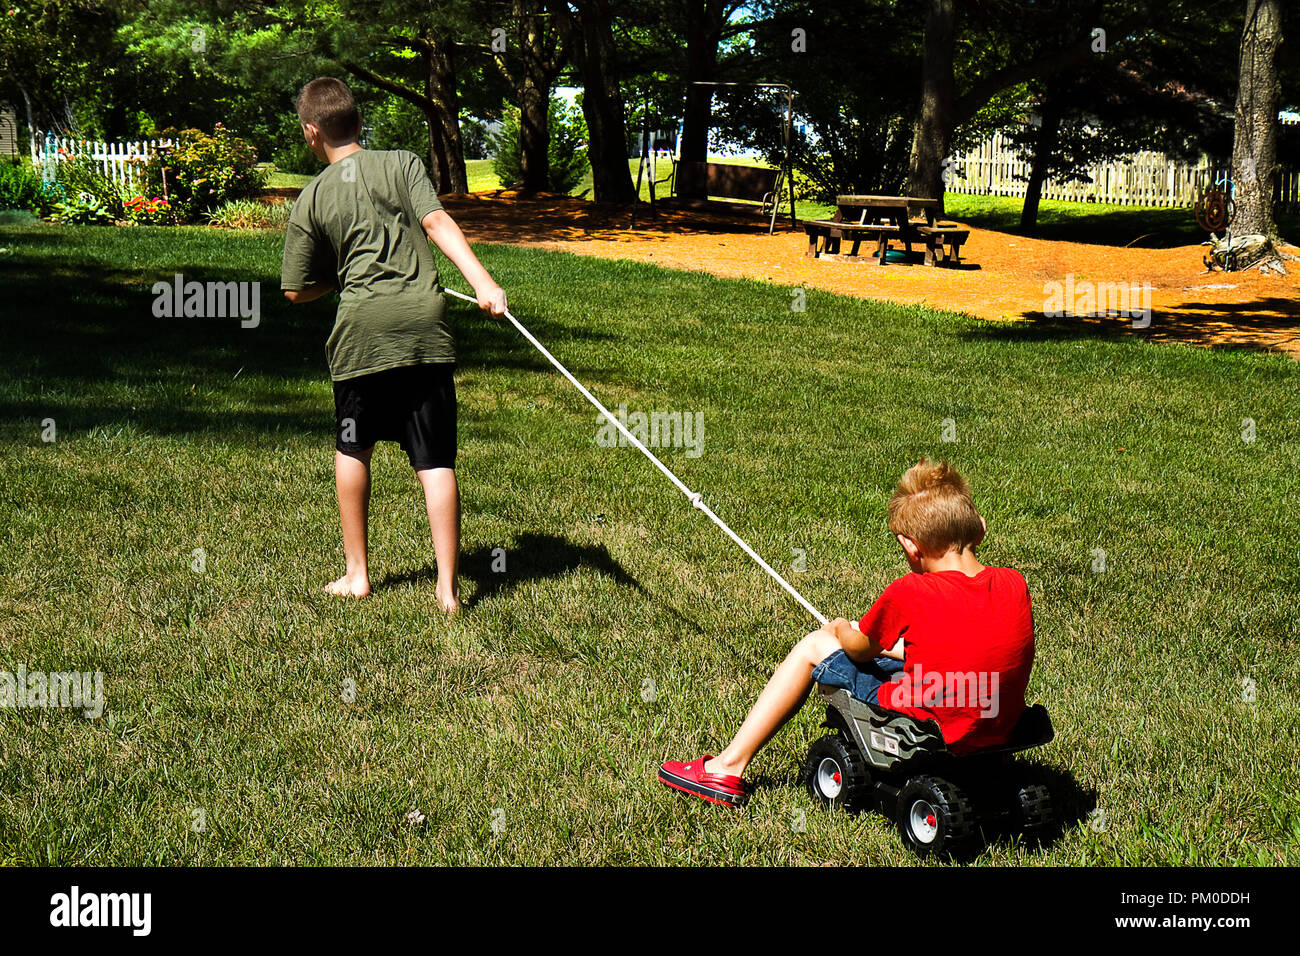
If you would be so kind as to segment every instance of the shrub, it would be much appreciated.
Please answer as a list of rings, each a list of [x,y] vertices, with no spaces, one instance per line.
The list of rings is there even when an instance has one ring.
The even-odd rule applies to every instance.
[[[211,136],[193,129],[180,131],[168,130],[159,135],[171,141],[171,145],[159,148],[144,166],[144,184],[149,195],[166,196],[177,221],[192,222],[229,201],[254,196],[265,187],[265,169],[259,169],[256,153],[248,143],[218,124]]]
[[[366,144],[367,148],[378,150],[404,149],[422,156],[427,155],[429,147],[427,119],[422,111],[403,100],[390,96],[372,106],[364,115],[369,128]],[[316,162],[312,168],[318,168],[320,163]]]
[[[115,219],[121,218],[125,215],[120,188],[111,178],[104,174],[99,164],[88,156],[63,154],[56,167],[56,178],[65,203],[88,195],[95,200],[94,204],[83,202],[79,204],[103,209]]]
[[[112,225],[117,218],[110,205],[99,197],[87,191],[83,191],[74,196],[54,204],[48,217],[51,221],[62,224],[89,225]]]
[[[489,145],[486,122],[471,117],[461,119],[460,126],[464,156],[468,160],[486,159],[489,155]]]
[[[39,215],[47,214],[55,202],[62,198],[58,190],[43,182],[39,173],[28,165],[16,159],[12,161],[0,161],[0,209],[29,210]]]
[[[278,131],[274,139],[275,145],[270,158],[272,163],[279,171],[315,174],[321,167],[321,163],[314,155],[304,141],[299,120],[295,112],[290,111],[278,117]]]
[[[226,228],[285,228],[293,205],[291,202],[274,204],[260,202],[255,200],[242,199],[230,201],[214,211],[208,213],[206,218],[211,225]]]
[[[589,166],[585,145],[587,141],[587,129],[580,110],[566,105],[560,98],[554,96],[550,101],[548,122],[550,135],[548,154],[549,186],[551,192],[568,193],[581,181]],[[492,136],[493,170],[502,184],[508,187],[522,182],[520,135],[520,110],[515,107],[505,107],[502,127]]]

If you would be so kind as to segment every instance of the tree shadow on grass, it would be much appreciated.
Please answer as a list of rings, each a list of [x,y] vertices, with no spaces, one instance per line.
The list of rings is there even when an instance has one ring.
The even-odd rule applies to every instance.
[[[1181,208],[1168,209],[1099,207],[1094,211],[1085,212],[1074,210],[1059,212],[1051,208],[1041,211],[1038,224],[1031,230],[1020,229],[1019,210],[993,209],[953,213],[963,224],[1012,236],[1025,236],[1036,239],[1132,248],[1172,248],[1197,244],[1205,238],[1205,232],[1196,225],[1190,210]]]
[[[0,421],[24,423],[49,417],[78,431],[128,423],[156,435],[225,434],[233,438],[286,430],[302,435],[326,435],[332,426],[324,345],[335,315],[331,300],[293,308],[282,298],[276,273],[214,264],[211,242],[195,243],[191,255],[182,241],[178,258],[156,269],[84,247],[83,237],[48,228],[17,237],[20,251],[39,245],[43,253],[0,259],[0,290],[6,301],[0,324],[9,378],[0,388]],[[178,271],[189,281],[259,282],[260,313],[256,327],[242,328],[240,318],[159,317],[154,314],[153,282],[169,280]],[[469,306],[453,311],[452,321],[458,342],[458,364],[464,368],[552,373],[551,365],[508,325],[482,317]],[[557,342],[601,342],[614,336],[579,327],[549,328],[544,313],[537,326]],[[616,369],[577,367],[574,372],[595,383],[615,380]],[[320,397],[303,395],[303,384],[319,384]]]
[[[1181,304],[1177,311],[1153,311],[1149,326],[1139,328],[1130,317],[1045,317],[1042,312],[1022,312],[1017,322],[988,322],[965,329],[960,333],[963,338],[973,341],[991,341],[1009,344],[1046,342],[1090,341],[1123,342],[1138,339],[1159,343],[1180,343],[1210,348],[1300,353],[1300,303],[1279,297],[1263,297],[1249,303],[1216,303],[1190,302]]]
[[[646,594],[644,587],[614,559],[604,545],[578,545],[561,536],[547,533],[525,532],[514,537],[508,545],[483,546],[462,554],[460,566],[461,576],[475,583],[474,594],[463,602],[468,610],[524,583],[569,575],[584,567],[609,577],[619,586],[630,587],[639,594]],[[376,590],[407,584],[434,583],[437,572],[432,564],[417,569],[388,575],[374,584]]]

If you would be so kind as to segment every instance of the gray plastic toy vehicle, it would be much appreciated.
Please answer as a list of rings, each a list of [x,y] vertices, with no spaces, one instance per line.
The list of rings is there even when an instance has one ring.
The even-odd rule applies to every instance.
[[[935,720],[921,721],[854,699],[843,689],[820,684],[818,689],[828,709],[824,725],[834,731],[816,740],[809,748],[802,777],[811,795],[826,806],[855,810],[869,808],[873,803],[895,820],[905,843],[919,855],[956,853],[970,846],[983,824],[1011,822],[1031,838],[1041,838],[1055,823],[1050,792],[1043,784],[1026,782],[1011,755],[1050,742],[1055,735],[1048,713],[1041,704],[1025,709],[1007,745],[956,756],[948,750]]]

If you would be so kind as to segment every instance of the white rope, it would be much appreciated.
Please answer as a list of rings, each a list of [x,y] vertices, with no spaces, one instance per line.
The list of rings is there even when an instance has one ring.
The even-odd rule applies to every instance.
[[[760,556],[703,502],[702,493],[692,491],[639,440],[581,383],[508,311],[503,315],[519,332],[533,346],[593,405],[685,495],[693,507],[703,512],[750,557],[824,626],[829,620]],[[454,290],[444,287],[443,292],[477,305],[477,299]]]

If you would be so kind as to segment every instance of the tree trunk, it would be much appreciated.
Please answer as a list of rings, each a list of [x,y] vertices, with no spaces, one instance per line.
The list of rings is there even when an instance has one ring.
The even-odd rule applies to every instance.
[[[1235,106],[1232,175],[1236,216],[1231,228],[1235,234],[1257,233],[1277,239],[1277,228],[1273,215],[1273,178],[1276,162],[1277,119],[1281,93],[1276,67],[1276,54],[1281,41],[1281,0],[1247,0],[1245,21],[1240,48],[1239,87]]]
[[[612,17],[608,0],[588,0],[578,5],[579,39],[575,46],[576,58],[584,85],[583,110],[589,133],[588,152],[593,174],[594,199],[599,202],[632,203],[637,197],[629,168],[626,123],[622,97],[619,87],[618,64],[611,24]]]
[[[719,0],[687,0],[686,53],[686,90],[681,148],[681,160],[689,162],[707,162],[708,134],[711,124],[711,104],[713,88],[690,85],[696,81],[712,81],[716,78],[717,52],[723,26],[724,4]],[[692,198],[707,198],[702,194]],[[703,188],[703,179],[697,185]]]
[[[429,170],[431,180],[437,193],[442,194],[451,191],[451,174],[446,142],[443,133],[443,124],[439,109],[433,98],[433,91],[437,81],[431,47],[426,47],[423,52],[425,87],[425,95],[422,109],[425,115],[429,148]]]
[[[522,19],[524,36],[522,53],[523,63],[519,86],[521,130],[520,136],[522,188],[526,193],[545,191],[549,188],[549,106],[553,69],[544,50],[544,35],[545,25],[540,4],[532,4],[527,12],[522,11],[522,5],[516,8]]]
[[[1030,175],[1027,182],[1020,223],[1021,232],[1031,233],[1035,230],[1042,190],[1048,169],[1056,150],[1063,113],[1060,96],[1056,84],[1051,84],[1044,98],[1040,115],[1041,125],[1035,146]]]
[[[412,44],[412,48],[420,50],[423,73],[423,94],[396,80],[373,72],[358,62],[338,61],[340,66],[349,72],[417,107],[425,115],[429,156],[428,166],[432,183],[439,194],[464,191],[467,185],[460,134],[454,72],[449,64],[439,66],[432,42],[423,39]]]
[[[459,103],[456,82],[454,40],[431,36],[426,61],[426,94],[434,109],[432,117],[426,113],[431,125],[431,135],[440,140],[439,172],[438,189],[440,193],[465,193],[468,186],[463,144],[459,123]]]
[[[446,190],[444,185],[446,165],[445,156],[445,147],[439,132],[440,126],[440,120],[431,104],[423,107],[425,115],[429,155],[428,162],[430,177],[436,192],[442,195]]]
[[[929,0],[924,39],[921,105],[915,125],[906,190],[908,195],[919,198],[936,198],[940,200],[939,213],[943,212],[943,161],[947,156],[955,120],[954,44],[955,38],[955,0]]]
[[[41,131],[37,129],[33,112],[31,98],[25,85],[16,82],[15,84],[21,93],[23,97],[28,126],[28,134],[29,138]]]
[[[547,191],[549,184],[549,87],[545,90],[538,86],[536,76],[527,75],[520,93],[520,137],[522,188],[525,192]]]

